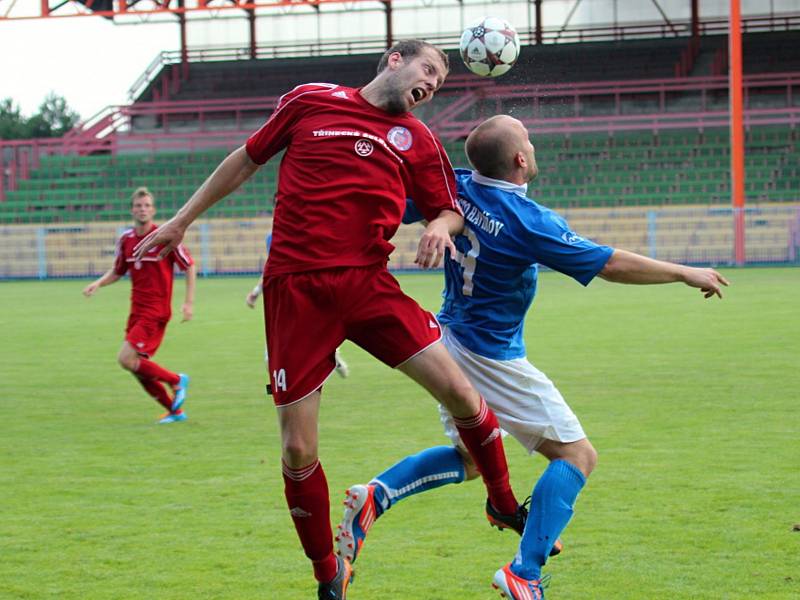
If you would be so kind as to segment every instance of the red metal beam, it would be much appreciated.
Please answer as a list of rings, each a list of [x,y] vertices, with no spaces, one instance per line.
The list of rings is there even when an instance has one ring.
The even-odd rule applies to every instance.
[[[48,18],[65,18],[99,16],[109,18],[134,15],[183,15],[236,10],[250,11],[261,8],[267,8],[301,6],[310,6],[314,7],[324,4],[367,2],[373,2],[377,0],[231,0],[227,3],[221,4],[212,0],[187,0],[184,6],[177,0],[153,0],[155,7],[150,4],[146,7],[137,2],[128,4],[130,0],[114,0],[111,9],[94,10],[92,7],[94,0],[83,2],[72,0],[41,0],[38,13],[23,13],[24,8],[19,8],[12,2],[4,14],[0,14],[0,20],[24,20]]]

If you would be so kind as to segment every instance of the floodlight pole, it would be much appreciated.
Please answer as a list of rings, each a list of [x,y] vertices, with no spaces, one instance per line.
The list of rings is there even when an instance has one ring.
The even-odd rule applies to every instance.
[[[744,158],[743,98],[742,87],[742,53],[740,0],[730,0],[729,41],[729,88],[730,112],[731,168],[731,188],[734,222],[734,254],[735,264],[740,266],[745,264],[745,223],[744,219],[745,207],[744,179],[745,175]]]
[[[394,42],[393,25],[393,21],[392,0],[382,0],[385,8],[385,17],[386,39],[386,49],[391,48]]]
[[[249,39],[249,55],[250,59],[257,59],[256,26],[256,18],[255,9],[246,9],[247,19],[248,19]]]

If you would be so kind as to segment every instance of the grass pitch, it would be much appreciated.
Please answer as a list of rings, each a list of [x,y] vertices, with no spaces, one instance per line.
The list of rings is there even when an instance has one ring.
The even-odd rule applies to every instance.
[[[243,305],[252,279],[212,279],[198,282],[195,322],[171,324],[157,361],[192,375],[186,424],[155,426],[159,408],[115,362],[127,314],[129,285],[125,280],[86,300],[79,281],[0,283],[0,370],[0,599],[315,599],[315,585],[284,505],[276,418],[264,392],[262,316]],[[793,268],[726,271],[733,284],[723,301],[702,299],[700,293],[679,285],[637,287],[595,282],[586,290],[563,276],[545,272],[526,332],[530,359],[554,380],[583,423],[601,458],[577,504],[575,517],[564,534],[565,552],[547,565],[553,579],[547,599],[786,599],[800,597],[800,520],[800,314],[800,271]],[[490,577],[515,554],[517,536],[489,528],[482,515],[484,491],[477,481],[416,496],[397,505],[376,524],[357,563],[349,599],[434,600],[495,598]],[[434,404],[423,392],[349,343],[343,349],[352,371],[349,380],[334,378],[326,385],[321,416],[321,457],[332,493],[332,519],[339,521],[341,492],[352,483],[366,480],[404,455],[447,440],[441,434]],[[506,444],[515,490],[524,498],[545,465],[509,439]],[[404,287],[430,309],[439,307],[440,275],[401,276]],[[184,291],[176,284],[176,308]]]

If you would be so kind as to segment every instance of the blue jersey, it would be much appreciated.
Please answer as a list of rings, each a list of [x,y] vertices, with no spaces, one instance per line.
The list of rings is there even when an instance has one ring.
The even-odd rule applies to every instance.
[[[602,246],[576,235],[560,215],[526,197],[526,187],[487,178],[468,170],[457,169],[458,201],[464,214],[466,225],[464,232],[454,239],[458,254],[445,260],[445,285],[443,305],[438,316],[441,323],[447,325],[460,342],[471,351],[488,358],[506,360],[524,357],[526,353],[523,337],[524,318],[536,294],[538,268],[541,264],[572,277],[586,286],[603,268],[613,252],[612,248]]]

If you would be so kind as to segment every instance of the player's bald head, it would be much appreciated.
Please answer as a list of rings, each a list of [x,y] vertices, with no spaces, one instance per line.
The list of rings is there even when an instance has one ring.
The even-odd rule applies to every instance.
[[[527,146],[528,140],[527,131],[520,121],[507,115],[500,115],[490,118],[478,125],[469,135],[465,144],[466,155],[473,168],[483,175],[495,179],[508,180],[515,167],[515,158],[519,152],[524,152]]]

